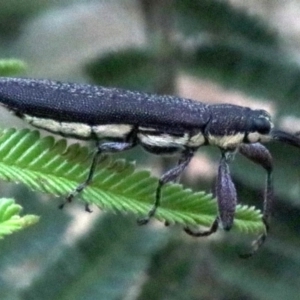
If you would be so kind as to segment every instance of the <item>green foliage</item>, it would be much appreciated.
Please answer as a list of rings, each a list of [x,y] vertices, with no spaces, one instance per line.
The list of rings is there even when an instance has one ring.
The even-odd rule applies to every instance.
[[[149,52],[143,49],[127,49],[117,53],[117,55],[109,53],[88,64],[85,69],[93,81],[97,84],[108,86],[113,82],[115,86],[133,89],[139,89],[150,92],[154,91],[155,83],[155,75],[156,67],[153,62],[153,55]]]
[[[16,59],[5,59],[0,60],[0,76],[9,76],[24,72],[26,68],[26,66],[24,62],[20,60]]]
[[[239,260],[237,253],[245,253],[240,244],[242,239],[249,241],[249,236],[230,234],[217,234],[211,239],[193,239],[183,234],[176,228],[153,226],[137,227],[133,217],[107,213],[99,217],[84,233],[75,239],[71,229],[80,228],[81,219],[74,221],[70,214],[76,205],[68,206],[62,211],[58,211],[52,194],[65,195],[83,179],[89,164],[89,153],[85,149],[78,163],[79,146],[70,146],[67,151],[65,142],[38,138],[34,142],[43,151],[45,165],[41,168],[29,141],[24,144],[23,152],[12,144],[18,144],[18,139],[12,139],[10,161],[17,164],[13,166],[3,165],[6,178],[23,182],[24,178],[15,170],[20,169],[28,186],[36,190],[49,193],[51,201],[41,201],[39,193],[32,193],[18,184],[14,195],[26,210],[42,215],[40,224],[29,228],[0,241],[1,258],[0,299],[117,299],[250,299],[298,299],[300,278],[299,235],[300,230],[299,181],[299,150],[277,144],[268,145],[274,158],[274,171],[276,200],[270,234],[264,246],[251,260]],[[274,100],[279,114],[299,114],[299,66],[288,50],[288,45],[282,45],[283,39],[263,20],[244,9],[234,7],[230,1],[206,0],[173,0],[175,15],[168,14],[162,15],[171,30],[165,37],[156,39],[152,32],[144,48],[123,50],[99,54],[94,62],[90,62],[87,70],[92,81],[100,84],[156,92],[157,81],[164,83],[176,78],[176,72],[184,72],[220,83],[228,88],[246,92],[251,95]],[[114,162],[107,157],[100,162],[96,183],[80,196],[91,195],[93,203],[106,210],[135,212],[142,216],[150,206],[157,181],[146,172],[133,171],[133,165],[119,160]],[[191,194],[177,185],[170,185],[165,189],[163,206],[159,211],[158,219],[163,220],[163,215],[174,221],[194,222],[209,224],[216,213],[215,203],[210,196],[201,193]],[[231,168],[240,201],[260,207],[265,174],[261,168],[237,157]],[[0,10],[3,32],[9,33],[19,25],[23,12],[13,7],[23,3],[25,12],[32,10],[29,3],[20,1],[1,1],[6,4]],[[139,179],[150,185],[142,185],[150,196],[146,199],[132,199],[131,194],[138,195],[138,189],[127,190],[114,179],[118,172],[129,176],[140,174],[136,181],[137,189],[142,188]],[[240,207],[237,212],[235,227],[244,232],[258,225],[248,207]],[[31,175],[51,168],[61,177],[46,173],[42,176]],[[78,176],[67,179],[69,162],[73,164],[69,174],[78,170]],[[193,182],[202,187],[208,184],[203,178],[194,178]],[[156,20],[150,8],[144,21]],[[120,196],[112,192],[114,187],[120,188],[122,201],[116,201]],[[166,33],[167,26],[160,30],[156,28],[157,34]],[[177,193],[188,197],[184,200],[175,197]],[[160,46],[152,43],[161,39],[165,42]],[[8,6],[10,11],[8,16],[2,16]],[[36,165],[41,170],[23,168]],[[163,52],[167,47],[170,60]],[[206,211],[198,204],[203,200]],[[135,151],[131,156],[141,159]],[[18,136],[22,139],[33,132]],[[194,206],[190,199],[196,195]],[[272,6],[274,1],[263,3]],[[5,189],[1,187],[1,193],[5,195]],[[117,1],[114,10],[118,9]]]
[[[266,23],[256,16],[252,16],[246,12],[231,5],[228,1],[212,0],[204,0],[200,1],[188,0],[175,0],[175,4],[178,26],[187,36],[198,35],[204,31],[214,35],[214,37],[218,39],[222,36],[226,36],[226,40],[238,40],[243,39],[253,43],[268,45],[277,45],[277,35],[274,31],[270,29]]]
[[[169,235],[170,230],[158,231],[147,226],[141,227],[137,226],[135,221],[131,218],[106,214],[105,217],[97,219],[92,228],[90,233],[81,237],[71,247],[67,246],[63,246],[61,250],[46,267],[41,269],[40,276],[34,280],[32,286],[25,288],[21,293],[21,299],[39,299],[42,294],[44,299],[103,299],[107,300],[114,299],[122,299],[125,295],[130,294],[131,287],[139,285],[144,273],[147,269],[151,261],[151,254],[164,247]]]
[[[6,236],[32,225],[38,222],[39,218],[34,215],[26,215],[22,217],[20,215],[22,208],[20,205],[15,204],[14,199],[5,198],[1,198],[0,201],[0,239],[2,239]]]
[[[255,96],[266,98],[271,98],[279,104],[288,98],[298,108],[298,101],[300,93],[298,82],[300,77],[300,71],[298,65],[291,61],[287,53],[265,47],[255,47],[253,44],[236,42],[221,41],[215,43],[196,46],[194,51],[187,55],[183,64],[185,70],[197,76],[201,76],[215,80],[232,89],[237,88]],[[287,113],[294,113],[295,109],[290,106],[285,106],[280,110],[280,114]]]
[[[21,230],[38,222],[39,218],[34,215],[26,215],[22,217],[20,215],[22,208],[20,205],[15,204],[14,200],[9,198],[0,198],[0,239],[2,239],[7,235],[9,235]],[[23,72],[26,68],[25,64],[21,60],[15,59],[2,59],[0,62],[0,76],[8,76]]]
[[[8,129],[0,133],[0,178],[11,181],[21,182],[32,189],[59,196],[65,196],[77,186],[84,181],[88,173],[91,156],[87,149],[76,144],[66,147],[66,140],[55,141],[53,137],[40,138],[38,131]],[[102,156],[99,161],[98,168],[93,181],[79,196],[88,203],[97,205],[101,209],[134,213],[143,216],[147,214],[153,201],[158,180],[150,176],[149,171],[134,171],[134,164],[119,160],[113,161],[107,156]],[[170,224],[177,223],[183,225],[199,225],[210,226],[217,215],[216,203],[211,196],[202,192],[194,193],[178,184],[169,184],[163,189],[162,204],[155,216],[159,221],[166,221]],[[234,227],[243,232],[252,233],[262,232],[264,228],[259,211],[251,207],[238,206]]]
[[[8,1],[4,0],[0,0],[0,19],[1,17],[0,27],[1,35],[4,35],[9,38],[12,35],[14,35],[20,31],[20,28],[23,24],[24,20],[26,20],[31,16],[38,12],[39,10],[44,9],[49,5],[50,0],[32,0],[24,2],[25,1],[14,0]]]

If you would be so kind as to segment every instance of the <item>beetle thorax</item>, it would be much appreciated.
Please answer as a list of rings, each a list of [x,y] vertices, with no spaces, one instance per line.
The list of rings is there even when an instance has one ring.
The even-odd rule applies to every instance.
[[[265,110],[252,110],[249,108],[225,104],[227,105],[211,105],[211,118],[205,129],[205,133],[208,143],[211,145],[217,146],[223,149],[236,149],[240,144],[245,143],[268,142],[271,138],[269,134],[271,129],[273,126],[270,115]]]

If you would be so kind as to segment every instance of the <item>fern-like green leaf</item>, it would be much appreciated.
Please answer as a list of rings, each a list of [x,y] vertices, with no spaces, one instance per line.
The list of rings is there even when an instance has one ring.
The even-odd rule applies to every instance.
[[[56,141],[50,136],[41,139],[38,131],[8,129],[0,132],[0,178],[11,181],[21,182],[34,190],[61,196],[65,196],[77,186],[85,180],[89,170],[91,159],[91,154],[86,147],[75,144],[68,147],[65,140]],[[151,176],[149,171],[136,171],[133,163],[129,163],[122,160],[112,160],[110,156],[101,156],[93,182],[78,197],[88,203],[97,205],[101,209],[134,213],[140,216],[145,216],[151,207],[154,200],[158,179]],[[194,193],[188,189],[184,189],[178,184],[169,184],[162,190],[162,204],[155,216],[159,221],[166,221],[171,224],[178,223],[184,225],[199,225],[210,226],[217,214],[216,202],[212,195],[201,192]],[[260,232],[264,230],[259,211],[251,207],[238,206],[236,216],[235,227],[244,232]]]
[[[8,235],[25,228],[34,224],[38,222],[39,217],[32,215],[26,215],[21,217],[20,214],[22,207],[16,204],[14,200],[9,198],[1,198],[0,201],[0,239],[4,238],[4,236]]]

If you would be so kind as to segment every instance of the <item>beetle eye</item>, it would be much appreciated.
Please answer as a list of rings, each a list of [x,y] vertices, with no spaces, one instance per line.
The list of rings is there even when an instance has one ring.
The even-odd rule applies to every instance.
[[[254,125],[254,127],[257,132],[261,134],[267,134],[269,133],[271,129],[271,125],[270,121],[264,118],[261,117],[254,120],[253,119]]]

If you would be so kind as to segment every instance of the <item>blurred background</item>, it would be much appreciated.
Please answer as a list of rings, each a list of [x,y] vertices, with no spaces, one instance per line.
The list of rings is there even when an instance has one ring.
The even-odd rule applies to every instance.
[[[27,72],[21,76],[93,83],[166,94],[174,94],[207,102],[226,102],[266,109],[271,113],[277,126],[292,132],[300,130],[300,1],[248,0],[218,1],[214,0],[29,0],[0,0],[0,58],[21,58],[28,64]],[[270,234],[264,247],[252,259],[242,260],[237,255],[248,247],[253,237],[234,233],[219,232],[210,238],[195,239],[185,235],[180,227],[166,228],[157,222],[141,228],[136,225],[136,216],[106,213],[93,206],[93,214],[86,213],[81,203],[73,203],[61,211],[57,208],[62,200],[32,192],[24,187],[1,182],[1,196],[14,197],[24,208],[24,212],[41,215],[41,221],[36,225],[7,238],[0,243],[0,299],[101,299],[105,300],[180,299],[300,299],[300,289],[300,184],[300,150],[274,143],[267,145],[274,157],[276,202]],[[238,156],[230,167],[241,203],[262,207],[265,173],[261,168]],[[182,181],[192,189],[210,191],[215,177],[219,155],[218,150],[209,147],[200,149],[187,170]],[[151,169],[154,175],[158,175],[174,163],[174,159],[149,156],[138,148],[121,155],[129,160],[136,160],[138,167]],[[25,126],[22,122],[1,112],[1,126]]]

